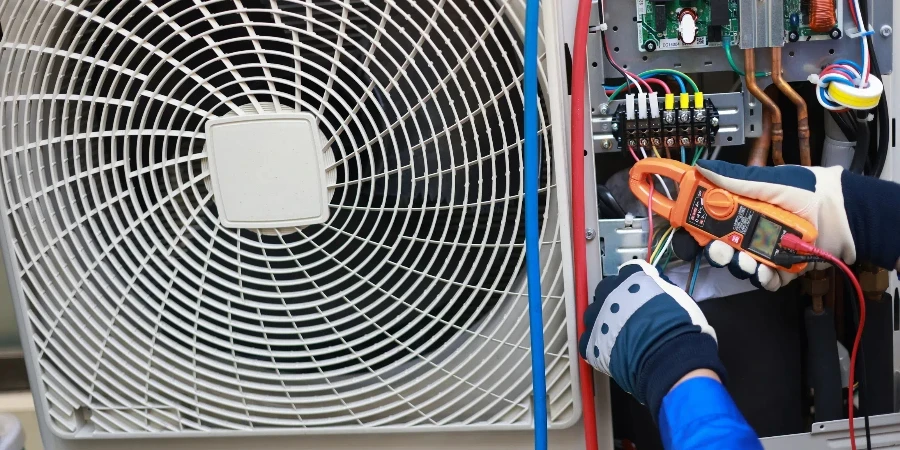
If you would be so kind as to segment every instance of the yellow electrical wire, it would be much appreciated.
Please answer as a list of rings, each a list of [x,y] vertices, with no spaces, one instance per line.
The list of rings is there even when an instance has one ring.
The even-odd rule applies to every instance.
[[[657,243],[655,248],[651,256],[650,261],[654,261],[666,245],[664,244],[667,242],[668,236],[675,230],[670,227],[661,237]]]

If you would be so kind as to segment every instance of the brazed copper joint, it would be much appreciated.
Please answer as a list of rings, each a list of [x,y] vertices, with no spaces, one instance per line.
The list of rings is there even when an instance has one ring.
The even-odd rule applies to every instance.
[[[762,130],[761,134],[754,142],[748,159],[747,166],[754,166],[763,167],[768,165],[769,150],[771,145],[771,136],[772,124],[770,111],[764,107],[761,120],[762,124]],[[774,99],[777,98],[778,92],[774,86],[770,86],[765,89],[765,94]]]
[[[776,47],[772,49],[772,74],[773,82],[784,95],[796,106],[798,119],[799,152],[801,165],[806,166],[811,166],[810,145],[810,134],[808,112],[807,105],[803,98],[798,94],[782,76],[782,48]],[[776,164],[783,164],[783,158],[780,163],[776,161]]]
[[[830,282],[827,271],[823,270],[812,270],[806,274],[802,281],[802,289],[804,293],[811,296],[812,300],[812,309],[817,314],[823,314],[825,307],[825,303],[824,298],[828,293],[830,289]]]
[[[745,58],[746,86],[752,95],[757,98],[770,113],[772,124],[772,154],[773,160],[776,165],[780,165],[784,164],[782,151],[783,139],[783,132],[781,112],[776,103],[760,89],[756,82],[755,69],[755,53],[753,48],[745,49]]]

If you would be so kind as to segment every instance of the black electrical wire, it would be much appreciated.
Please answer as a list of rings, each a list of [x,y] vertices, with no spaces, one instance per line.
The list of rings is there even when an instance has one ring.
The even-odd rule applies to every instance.
[[[631,93],[632,89],[630,79],[626,73],[618,64],[614,63],[611,56],[607,50],[610,46],[606,45],[607,39],[606,32],[602,30],[600,31],[601,37],[601,50],[609,64],[621,74],[624,79],[627,86],[627,92]],[[603,2],[601,1],[598,5],[599,23],[605,23],[604,18],[605,12],[603,9]]]
[[[850,118],[847,114],[833,111],[829,111],[829,112],[848,142],[856,141],[857,131],[855,121]]]
[[[849,171],[858,174],[864,174],[867,165],[869,153],[871,137],[871,131],[868,120],[869,111],[856,111],[857,132],[856,147],[850,164]]]
[[[865,172],[869,176],[880,177],[887,159],[890,143],[890,135],[889,114],[886,96],[883,92],[879,102],[874,112],[877,122],[878,136],[877,141],[870,141],[871,149],[867,149],[868,152],[874,150],[873,164],[867,164],[868,168]],[[875,43],[871,36],[866,36],[870,50],[871,70],[872,74],[880,78],[882,74],[880,69],[875,51]],[[869,20],[869,0],[864,0],[859,2],[860,13],[865,20]],[[863,148],[858,145],[857,149]]]
[[[889,114],[886,97],[883,93],[876,110],[878,137],[873,166],[868,174],[875,177],[880,177],[885,165],[889,151],[890,141],[890,133]],[[874,52],[872,54],[872,63],[873,73],[880,78],[881,75]]]

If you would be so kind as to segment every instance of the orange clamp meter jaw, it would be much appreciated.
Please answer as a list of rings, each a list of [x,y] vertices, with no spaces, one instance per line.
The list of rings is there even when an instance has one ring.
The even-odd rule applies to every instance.
[[[694,167],[673,160],[660,158],[646,158],[636,163],[630,172],[630,186],[633,194],[645,204],[649,203],[650,183],[655,175],[671,179],[679,186],[677,198],[670,200],[656,190],[653,195],[653,212],[668,219],[672,227],[684,227],[703,247],[714,240],[722,241],[737,250],[746,252],[759,262],[776,269],[794,273],[801,272],[808,263],[781,266],[773,260],[779,253],[795,253],[779,246],[781,239],[788,233],[796,235],[806,242],[815,242],[818,232],[810,222],[777,206],[737,195],[712,184]]]

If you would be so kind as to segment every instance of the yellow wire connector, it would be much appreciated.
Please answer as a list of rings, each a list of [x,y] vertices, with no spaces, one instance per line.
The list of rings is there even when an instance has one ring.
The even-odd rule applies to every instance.
[[[680,94],[680,108],[683,109],[688,109],[690,106],[690,98],[689,94],[685,93],[681,93],[683,94]]]
[[[704,97],[702,92],[696,92],[694,96],[694,108],[696,109],[700,109],[704,108]]]
[[[665,109],[668,110],[673,110],[675,105],[675,95],[670,93],[665,95]]]

